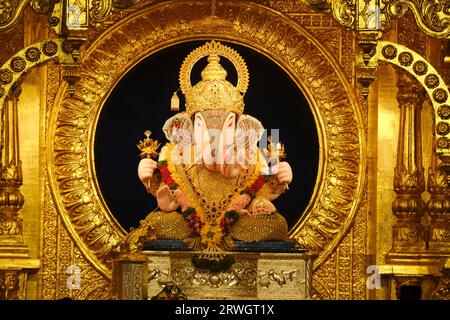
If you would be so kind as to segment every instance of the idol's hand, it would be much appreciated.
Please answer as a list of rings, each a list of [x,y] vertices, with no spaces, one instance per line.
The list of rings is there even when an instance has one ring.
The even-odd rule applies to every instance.
[[[277,179],[280,184],[288,184],[292,182],[293,176],[292,170],[291,167],[288,162],[284,161],[278,164],[272,168],[272,172],[276,175]]]
[[[165,185],[161,186],[156,195],[157,199],[158,206],[162,211],[169,212],[176,210],[179,206],[179,202],[174,193],[170,190],[168,186],[164,184]]]
[[[232,203],[228,209],[229,210],[233,210],[238,211],[244,209],[251,201],[251,199],[249,195],[245,193],[243,193]]]
[[[250,211],[252,215],[265,214],[270,214],[277,210],[276,209],[272,202],[268,200],[261,197],[256,197],[251,203],[249,207],[249,211]]]
[[[181,209],[181,211],[185,211],[187,209],[191,206],[189,202],[182,191],[180,189],[178,189],[174,191],[174,196],[176,200],[179,204]]]
[[[149,158],[145,158],[140,161],[140,162],[138,166],[138,174],[139,178],[144,185],[147,189],[148,191],[150,188],[151,178],[152,178],[154,171],[157,167],[157,162]]]

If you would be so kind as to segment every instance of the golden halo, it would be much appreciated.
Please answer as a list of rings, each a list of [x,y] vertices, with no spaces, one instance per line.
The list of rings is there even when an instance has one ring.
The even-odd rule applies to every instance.
[[[249,76],[248,69],[244,60],[236,51],[229,47],[221,44],[220,42],[214,40],[192,51],[184,60],[180,70],[179,79],[181,89],[184,95],[188,94],[192,88],[190,78],[193,66],[203,57],[215,54],[222,56],[230,60],[236,69],[238,76],[238,81],[236,86],[237,90],[243,94],[247,91],[249,80]]]

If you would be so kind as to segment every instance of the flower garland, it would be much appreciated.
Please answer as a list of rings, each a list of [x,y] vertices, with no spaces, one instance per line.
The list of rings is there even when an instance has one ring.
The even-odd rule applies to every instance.
[[[266,176],[260,175],[254,183],[248,188],[242,191],[241,194],[247,194],[249,195],[251,199],[254,199],[255,198],[257,193],[264,185],[268,180],[270,176]]]
[[[162,181],[169,186],[170,190],[174,190],[178,189],[178,185],[177,185],[172,177],[167,165],[167,161],[165,160],[163,160],[158,162],[158,168],[161,174]]]
[[[219,225],[213,225],[215,226],[208,225],[204,228],[205,224],[201,220],[194,207],[190,207],[185,210],[182,213],[184,217],[187,221],[190,228],[198,235],[204,237],[215,244],[219,244],[222,236],[226,236],[230,232],[231,228],[236,222],[239,218],[239,213],[234,210],[230,210],[226,212],[224,216]]]

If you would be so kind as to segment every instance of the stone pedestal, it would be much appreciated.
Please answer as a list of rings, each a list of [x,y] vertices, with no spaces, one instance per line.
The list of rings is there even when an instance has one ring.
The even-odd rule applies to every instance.
[[[231,268],[224,272],[213,272],[196,268],[192,265],[191,258],[199,252],[181,251],[145,251],[141,253],[147,257],[147,270],[142,269],[142,260],[120,259],[115,262],[116,270],[120,270],[120,277],[115,276],[116,298],[121,299],[149,299],[161,292],[164,284],[171,282],[177,285],[188,299],[280,299],[284,300],[291,299],[297,300],[310,298],[312,285],[312,269],[315,255],[308,253],[258,253],[228,252],[235,258],[235,262]],[[144,291],[146,287],[146,294],[132,294],[136,285],[136,281],[140,282],[137,286],[143,281]]]

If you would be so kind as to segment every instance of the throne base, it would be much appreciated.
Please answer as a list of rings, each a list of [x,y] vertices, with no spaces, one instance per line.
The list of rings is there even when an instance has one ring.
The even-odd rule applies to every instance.
[[[119,258],[114,263],[114,290],[116,299],[135,300],[150,299],[160,293],[166,284],[174,283],[189,300],[204,299],[239,299],[298,300],[310,298],[312,289],[312,271],[315,255],[309,252],[297,253],[286,253],[226,252],[235,258],[235,262],[228,271],[218,272],[195,268],[192,263],[192,257],[201,253],[190,251],[143,251],[137,256]]]

